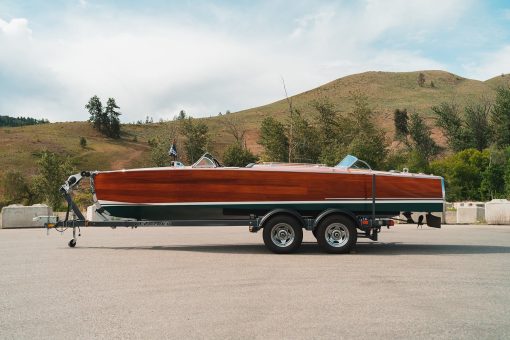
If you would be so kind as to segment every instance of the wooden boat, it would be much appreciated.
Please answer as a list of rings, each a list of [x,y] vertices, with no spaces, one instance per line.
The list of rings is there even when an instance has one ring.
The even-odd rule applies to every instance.
[[[357,216],[374,214],[378,216],[395,216],[403,212],[442,212],[444,204],[444,183],[442,177],[404,172],[392,172],[374,171],[367,166],[359,167],[363,162],[352,156],[348,156],[335,167],[319,165],[270,163],[266,164],[253,164],[243,168],[222,167],[211,155],[205,154],[194,166],[138,169],[111,171],[100,171],[92,173],[92,187],[96,203],[112,216],[142,220],[203,219],[237,219],[252,216],[263,216],[268,212],[277,208],[291,209],[301,215],[313,218],[325,210],[332,208],[351,212]]]

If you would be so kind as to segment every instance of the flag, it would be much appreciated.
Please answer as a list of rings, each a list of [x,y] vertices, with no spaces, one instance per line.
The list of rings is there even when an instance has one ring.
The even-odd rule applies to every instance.
[[[175,143],[173,143],[168,153],[171,156],[177,157],[177,152],[176,148]]]

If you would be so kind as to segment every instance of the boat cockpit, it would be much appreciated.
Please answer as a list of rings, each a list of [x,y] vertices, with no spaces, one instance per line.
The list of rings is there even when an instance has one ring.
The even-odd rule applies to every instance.
[[[343,169],[362,169],[373,170],[368,163],[352,155],[347,155],[343,160],[338,163],[335,167]],[[201,158],[190,167],[194,168],[216,168],[223,167],[219,161],[213,156],[209,153],[206,153],[200,157]],[[313,164],[297,163],[265,163],[257,165],[282,166],[325,166],[323,165]],[[252,167],[254,164],[250,164],[246,167]]]
[[[205,153],[205,154],[201,156],[199,160],[192,165],[192,168],[215,168],[222,167],[221,163],[209,153]]]

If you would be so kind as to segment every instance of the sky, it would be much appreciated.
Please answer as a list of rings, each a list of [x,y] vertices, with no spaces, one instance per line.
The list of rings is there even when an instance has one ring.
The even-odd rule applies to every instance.
[[[140,1],[58,0],[46,1],[0,0],[0,115],[29,116],[57,121],[76,121],[89,119],[84,107],[91,96],[98,95],[105,104],[109,97],[115,98],[122,114],[121,122],[143,121],[148,114],[156,120],[173,118],[181,109],[195,117],[211,116],[229,110],[233,112],[269,103],[284,98],[283,78],[290,96],[302,92],[347,75],[368,71],[408,71],[441,69],[469,78],[485,80],[510,71],[510,1],[458,0],[441,0],[285,1],[281,0],[265,1]]]

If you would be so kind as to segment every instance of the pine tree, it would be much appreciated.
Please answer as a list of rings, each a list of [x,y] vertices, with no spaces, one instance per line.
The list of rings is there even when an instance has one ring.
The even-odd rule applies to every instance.
[[[120,108],[116,103],[114,98],[108,98],[107,105],[104,113],[107,123],[107,127],[106,131],[108,136],[116,139],[120,138],[120,122],[119,117],[121,113],[115,110]]]
[[[395,137],[396,140],[401,141],[405,141],[407,136],[409,132],[408,122],[409,118],[408,116],[407,109],[399,110],[401,109],[396,109],[394,112]]]
[[[104,131],[103,118],[103,111],[102,104],[98,96],[94,95],[85,106],[85,107],[88,111],[90,115],[89,121],[92,122],[94,128],[100,132]]]

